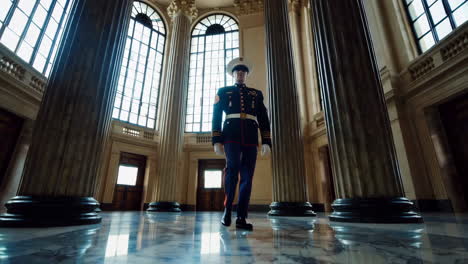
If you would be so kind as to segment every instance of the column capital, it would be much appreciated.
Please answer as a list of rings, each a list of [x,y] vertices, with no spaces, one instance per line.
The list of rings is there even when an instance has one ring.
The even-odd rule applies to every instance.
[[[195,5],[195,0],[173,0],[168,7],[167,10],[168,15],[173,19],[180,13],[184,14],[185,15],[191,20],[195,19],[198,15],[198,11]]]
[[[234,6],[236,9],[236,13],[240,16],[263,12],[264,8],[264,1],[262,0],[234,0]]]
[[[307,6],[307,3],[310,1],[302,0],[288,0],[288,7],[289,11],[297,13],[299,13],[301,9],[303,6]]]

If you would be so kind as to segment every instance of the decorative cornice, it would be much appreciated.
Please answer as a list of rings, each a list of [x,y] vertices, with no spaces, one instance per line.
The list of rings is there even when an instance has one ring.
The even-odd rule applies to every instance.
[[[168,14],[172,19],[180,13],[184,14],[192,20],[196,18],[198,15],[198,11],[195,5],[195,0],[173,0],[170,4],[167,9]]]
[[[23,90],[28,94],[32,96],[36,99],[40,100],[45,90],[46,85],[48,81],[46,77],[35,69],[29,64],[26,63],[21,59],[14,53],[2,44],[0,44],[0,79],[3,79],[13,81],[12,84],[22,83],[20,84],[27,89]]]
[[[264,1],[262,0],[234,0],[234,7],[236,8],[236,12],[238,16],[249,15],[256,13],[262,12],[264,9]]]
[[[468,24],[464,24],[453,31],[449,36],[432,47],[431,49],[424,53],[412,62],[408,67],[406,71],[410,76],[405,79],[404,73],[401,74],[407,82],[412,82],[426,78],[428,73],[432,72],[437,68],[445,66],[450,61],[459,59],[468,53]]]

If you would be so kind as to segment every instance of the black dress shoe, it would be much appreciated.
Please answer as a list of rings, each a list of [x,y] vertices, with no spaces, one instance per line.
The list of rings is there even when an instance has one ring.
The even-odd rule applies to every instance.
[[[237,218],[236,223],[236,228],[241,229],[249,230],[249,231],[253,230],[253,225],[249,223],[247,223],[245,218]]]
[[[230,226],[231,224],[231,211],[225,209],[224,214],[223,212],[223,216],[221,220],[222,225],[226,226]]]

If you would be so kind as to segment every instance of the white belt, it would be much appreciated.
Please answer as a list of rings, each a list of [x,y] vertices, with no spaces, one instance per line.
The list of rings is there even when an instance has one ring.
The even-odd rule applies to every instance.
[[[241,113],[238,113],[234,114],[230,114],[226,115],[226,119],[234,118],[247,119],[254,120],[252,121],[257,121],[257,120],[256,116],[250,115],[251,114]]]

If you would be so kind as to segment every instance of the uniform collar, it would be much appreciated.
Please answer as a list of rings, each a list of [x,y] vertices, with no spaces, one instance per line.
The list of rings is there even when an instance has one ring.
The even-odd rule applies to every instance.
[[[245,84],[241,84],[235,83],[235,86],[239,88],[246,88],[246,85]]]

